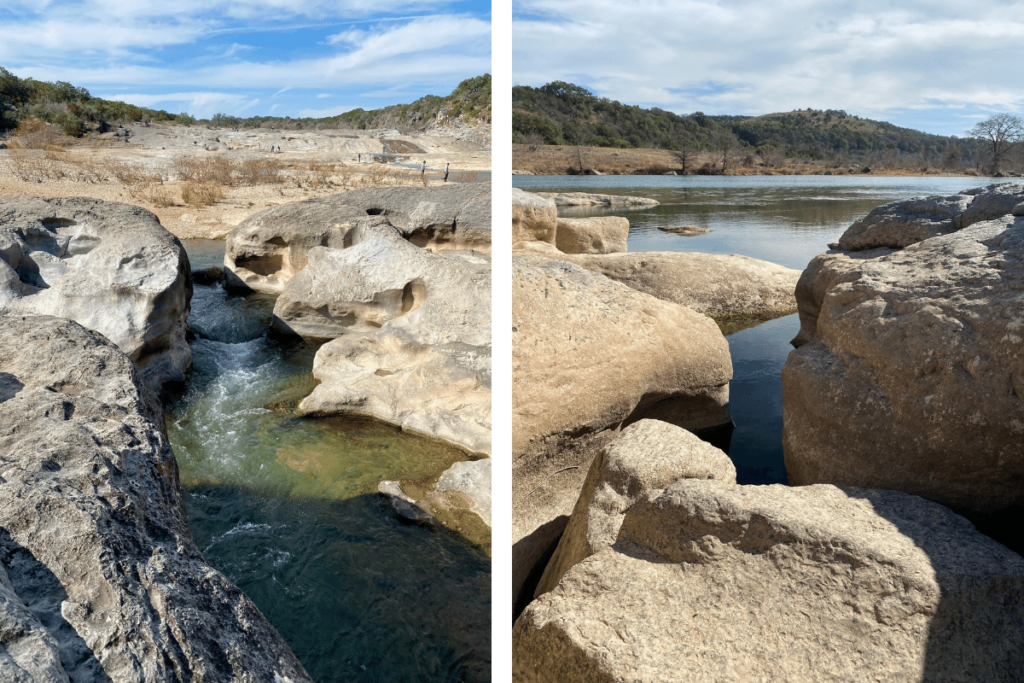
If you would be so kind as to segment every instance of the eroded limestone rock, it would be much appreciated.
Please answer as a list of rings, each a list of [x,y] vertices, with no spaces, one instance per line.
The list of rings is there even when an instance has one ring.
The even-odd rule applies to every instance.
[[[534,193],[529,193],[517,188],[512,188],[512,242],[531,241],[537,241],[555,244],[558,218],[556,205],[553,200],[542,197]]]
[[[557,222],[556,239],[555,245],[559,251],[569,254],[608,254],[626,251],[629,231],[629,222],[626,218],[614,216],[605,217],[569,218],[559,218]]]
[[[1015,681],[1024,649],[1024,559],[977,532],[969,522],[941,506],[901,492],[830,487],[736,486],[713,480],[682,479],[663,490],[646,491],[625,513],[615,543],[573,566],[554,589],[531,603],[513,628],[513,679],[522,683],[588,681],[884,681],[889,682],[957,680],[967,671],[971,680]]]
[[[50,315],[72,319],[110,339],[139,366],[151,387],[157,389],[167,381],[183,381],[191,366],[191,354],[185,338],[192,291],[189,262],[180,241],[162,227],[154,214],[135,206],[80,197],[64,198],[4,197],[0,199],[0,315]]]
[[[592,459],[619,426],[647,417],[671,422],[695,431],[729,424],[728,385],[732,372],[727,342],[712,320],[690,309],[654,298],[572,264],[529,257],[513,257],[513,527],[513,582],[516,596],[545,553],[551,551],[576,501]]]
[[[311,681],[288,647],[246,596],[206,562],[192,541],[178,487],[177,466],[163,427],[163,409],[129,358],[103,337],[68,319],[17,315],[0,318],[0,563],[8,576],[0,591],[0,612],[18,612],[20,634],[5,627],[0,639],[14,663],[37,680],[106,681],[128,683],[191,680],[234,682]],[[31,666],[25,663],[24,647],[35,648]],[[59,652],[59,664],[54,660],[52,642]]]
[[[541,197],[553,200],[557,206],[596,206],[619,207],[648,207],[657,206],[659,202],[648,198],[623,195],[612,195],[578,192],[560,193],[540,192],[535,194]]]

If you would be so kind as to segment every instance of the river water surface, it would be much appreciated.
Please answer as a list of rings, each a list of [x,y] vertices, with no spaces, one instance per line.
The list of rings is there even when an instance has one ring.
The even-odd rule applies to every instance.
[[[620,215],[630,219],[628,251],[689,251],[739,254],[802,270],[814,256],[827,250],[829,242],[835,242],[850,224],[881,204],[917,196],[947,194],[1000,181],[981,178],[947,177],[786,176],[513,176],[513,185],[528,191],[581,192],[648,197],[661,202],[657,207],[634,209],[571,208],[559,210],[563,216]],[[791,348],[789,342],[800,329],[796,313],[727,336],[735,374],[730,385],[730,406],[735,426],[728,451],[736,467],[739,484],[788,483],[783,462],[781,372]],[[683,237],[658,230],[658,226],[697,225],[714,231],[697,237]]]
[[[189,323],[198,336],[191,344],[194,368],[188,387],[169,408],[168,431],[180,469],[190,530],[207,560],[241,588],[278,630],[316,681],[485,681],[490,679],[490,562],[487,554],[452,531],[402,524],[375,490],[380,479],[427,481],[466,455],[454,448],[365,418],[301,419],[290,410],[312,387],[313,346],[282,343],[266,335],[275,298],[266,294],[230,295],[220,286],[195,286]],[[184,239],[193,269],[222,264],[225,242]]]

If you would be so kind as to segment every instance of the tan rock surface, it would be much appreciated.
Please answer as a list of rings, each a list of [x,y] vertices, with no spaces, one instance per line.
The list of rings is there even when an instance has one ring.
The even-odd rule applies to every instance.
[[[545,244],[536,242],[522,242],[515,245],[514,253],[570,262],[660,299],[683,305],[708,315],[735,314],[779,314],[790,312],[797,307],[794,291],[800,276],[799,271],[768,262],[739,255],[727,255],[696,252],[645,252],[593,255],[561,253]]]
[[[537,194],[526,192],[518,188],[512,188],[512,242],[529,241],[537,241],[555,244],[558,217],[557,208],[553,200],[544,198]]]
[[[623,195],[611,195],[579,192],[559,193],[540,192],[535,194],[542,197],[551,199],[559,206],[596,206],[619,207],[645,207],[656,206],[660,203],[653,199]]]
[[[731,486],[720,482],[685,479],[641,499],[626,512],[616,543],[572,567],[554,590],[531,603],[513,628],[513,678],[517,683],[593,681],[794,682],[1018,680],[1024,642],[1024,559],[975,531],[969,522],[938,505],[904,493],[831,487]]]
[[[1021,290],[1024,279],[1024,218],[1007,217],[979,223],[949,235],[934,237],[895,252],[883,250],[853,254],[831,252],[814,259],[800,286],[802,331],[783,371],[785,460],[790,481],[795,484],[830,483],[895,489],[917,494],[971,515],[995,515],[1024,505],[1024,456],[1020,447],[1024,431],[1024,357],[1020,352],[1024,319]]]
[[[627,251],[627,240],[629,232],[629,222],[626,218],[614,216],[605,217],[569,218],[558,218],[555,245],[561,252],[571,254],[605,254]]]
[[[736,484],[736,469],[726,454],[682,428],[656,420],[641,420],[623,429],[617,438],[606,446],[592,463],[578,500],[554,555],[548,563],[535,593],[536,597],[554,589],[565,572],[584,559],[615,543],[626,511],[643,496],[665,488],[681,478],[709,479]]]
[[[728,385],[732,372],[727,343],[711,319],[689,309],[651,297],[571,264],[528,257],[513,257],[513,458],[513,591],[518,594],[527,577],[561,529],[574,506],[590,463],[602,444],[621,424],[648,417],[669,421],[694,430],[729,424]]]

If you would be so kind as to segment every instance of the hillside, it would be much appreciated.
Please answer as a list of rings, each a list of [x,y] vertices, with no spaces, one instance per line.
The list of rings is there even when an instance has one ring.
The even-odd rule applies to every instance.
[[[885,155],[902,157],[906,161],[915,156],[917,164],[944,166],[973,164],[980,144],[974,139],[933,135],[832,110],[827,111],[805,110],[756,116],[710,116],[700,112],[682,116],[656,108],[645,109],[596,96],[580,86],[562,82],[553,82],[539,88],[520,86],[513,87],[513,141],[520,144],[583,145],[596,147],[645,148],[681,151],[711,151],[721,147],[723,132],[736,136],[726,143],[733,144],[738,152],[815,160],[840,157],[851,163]]]
[[[60,81],[53,83],[20,78],[0,65],[0,132],[15,128],[25,119],[38,119],[57,125],[67,135],[79,137],[89,130],[103,130],[111,124],[148,121],[190,124],[198,120],[186,113],[176,114],[94,97],[84,88]],[[446,97],[427,95],[410,104],[396,105],[368,111],[357,109],[337,116],[321,118],[303,118],[256,116],[245,118],[219,113],[210,119],[197,122],[217,127],[244,128],[270,127],[295,130],[325,128],[356,129],[379,128],[393,128],[405,133],[421,131],[441,125],[490,123],[491,113],[491,78],[488,73],[464,81]]]

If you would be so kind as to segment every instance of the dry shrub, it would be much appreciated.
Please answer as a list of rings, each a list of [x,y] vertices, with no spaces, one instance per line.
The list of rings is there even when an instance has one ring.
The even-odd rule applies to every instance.
[[[54,127],[39,119],[29,118],[21,121],[17,128],[12,145],[24,149],[48,149],[67,143],[65,136],[61,135]]]
[[[464,183],[473,183],[477,182],[480,173],[476,171],[463,171],[452,173],[450,177],[451,182]]]
[[[338,180],[339,186],[343,189],[350,189],[354,187],[353,168],[352,166],[348,166],[341,162],[335,170],[335,175]]]
[[[181,191],[182,200],[187,204],[196,208],[200,208],[214,205],[224,197],[222,185],[212,181],[202,182],[190,181],[185,182],[182,186]]]
[[[159,208],[164,208],[176,205],[177,201],[173,190],[164,185],[152,185],[144,189],[142,194],[143,198]]]
[[[9,155],[11,172],[19,179],[28,182],[49,182],[61,180],[65,174],[61,164],[38,151],[25,149],[11,149]]]
[[[234,182],[233,174],[238,167],[233,161],[225,157],[216,157],[204,159],[188,155],[183,155],[174,158],[173,167],[178,176],[183,180],[201,184],[212,182],[225,186],[232,186]]]
[[[331,185],[330,178],[334,169],[333,165],[320,163],[314,160],[309,162],[307,170],[308,174],[307,179],[309,187],[314,190],[319,190],[327,187]]]
[[[280,172],[284,167],[279,161],[272,159],[253,158],[244,161],[237,166],[240,183],[244,185],[271,184],[281,183],[284,179]]]
[[[127,188],[131,197],[143,196],[154,185],[164,183],[161,175],[149,172],[142,164],[118,159],[111,159],[106,162],[105,169],[110,175]]]

